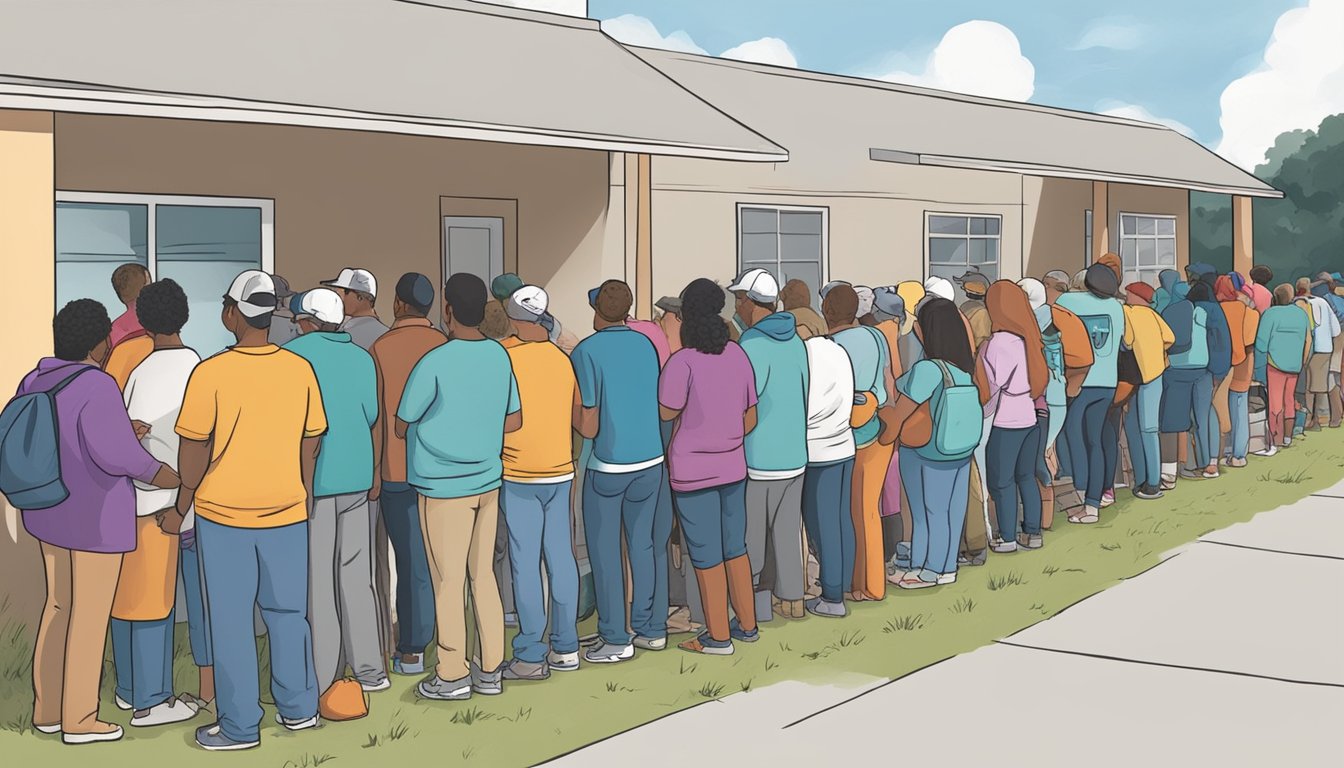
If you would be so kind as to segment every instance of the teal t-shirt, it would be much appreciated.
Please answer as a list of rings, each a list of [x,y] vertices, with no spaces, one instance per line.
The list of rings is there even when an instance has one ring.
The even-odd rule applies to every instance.
[[[1118,382],[1117,368],[1119,352],[1125,329],[1125,319],[1121,303],[1115,298],[1100,298],[1089,292],[1067,292],[1058,298],[1057,304],[1078,316],[1085,327],[1091,340],[1094,354],[1094,362],[1083,383],[1082,387],[1115,388]]]
[[[571,356],[583,407],[598,409],[599,430],[592,442],[591,458],[601,466],[635,465],[653,461],[663,456],[658,403],[659,363],[656,349],[646,336],[624,325],[607,327],[589,336],[577,345]]]
[[[854,375],[856,392],[868,392],[875,396],[879,407],[886,405],[886,390],[884,372],[890,361],[890,353],[885,338],[880,331],[864,326],[859,326],[833,334],[832,339],[845,349],[849,356]],[[881,422],[875,414],[868,422],[854,430],[855,446],[862,447],[876,440],[881,430]]]
[[[925,404],[943,387],[943,373],[938,364],[931,360],[925,359],[919,361],[896,381],[897,391],[917,404]],[[938,451],[934,445],[932,438],[926,445],[913,449],[923,458],[935,461],[948,461],[958,457],[949,457]],[[944,362],[948,373],[955,385],[971,385],[973,381],[971,375],[953,364]]]
[[[794,317],[785,313],[777,313],[763,319],[741,335],[740,344],[752,364],[757,397],[757,425],[745,438],[746,461],[750,473],[786,473],[804,469],[808,460],[806,443],[809,372],[806,348],[796,332]]]
[[[374,362],[368,352],[353,343],[348,332],[313,332],[291,339],[283,347],[307,360],[315,373],[329,425],[328,431],[322,440],[314,475],[314,496],[323,497],[367,491],[373,484],[373,446],[371,429],[378,416],[377,382]]]
[[[425,496],[437,499],[465,498],[497,490],[501,484],[505,417],[520,410],[520,399],[508,352],[498,342],[488,339],[471,341],[457,339],[429,351],[411,371],[396,416],[410,425],[407,435],[407,482]]]

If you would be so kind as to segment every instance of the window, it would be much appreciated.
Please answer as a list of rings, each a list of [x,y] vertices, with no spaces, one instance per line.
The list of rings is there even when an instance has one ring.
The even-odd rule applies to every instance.
[[[738,270],[761,268],[773,273],[782,287],[790,279],[800,279],[808,285],[815,303],[826,276],[827,210],[818,208],[772,207],[738,205]]]
[[[955,280],[970,270],[978,271],[991,281],[999,279],[1001,218],[997,216],[971,216],[928,214],[926,223],[928,244],[928,275],[949,278],[957,287],[957,300],[962,301],[965,297]]]
[[[1157,286],[1159,272],[1166,269],[1176,269],[1176,217],[1126,214],[1120,214],[1120,233],[1121,257],[1125,274],[1125,283],[1140,281]]]
[[[113,319],[124,310],[111,285],[111,273],[122,263],[138,263],[148,268],[155,279],[170,278],[178,282],[188,296],[191,314],[183,333],[183,341],[206,358],[234,342],[219,321],[220,300],[235,275],[245,269],[273,270],[273,202],[264,200],[86,193],[59,193],[56,208],[56,308],[76,298],[92,298],[104,304]]]
[[[1085,254],[1083,262],[1085,266],[1091,266],[1094,254],[1093,245],[1093,213],[1090,209],[1085,211],[1085,231],[1084,235],[1085,243]]]

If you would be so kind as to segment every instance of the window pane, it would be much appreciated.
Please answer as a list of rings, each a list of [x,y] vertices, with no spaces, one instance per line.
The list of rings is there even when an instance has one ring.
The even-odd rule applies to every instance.
[[[1174,268],[1176,263],[1176,240],[1173,238],[1159,238],[1156,242],[1157,265],[1164,268]]]
[[[985,234],[996,236],[1000,234],[1000,219],[996,218],[988,218],[984,220],[985,222]]]
[[[930,234],[961,234],[963,235],[968,233],[968,221],[967,217],[930,216],[929,220],[929,230]]]
[[[996,239],[988,239],[984,241],[986,249],[985,260],[984,264],[998,264],[999,256],[1000,241]]]
[[[1151,267],[1157,265],[1156,249],[1156,245],[1154,241],[1150,239],[1141,239],[1137,241],[1137,265],[1140,267]]]
[[[740,257],[743,262],[767,262],[773,264],[777,259],[777,252],[778,242],[777,237],[774,233],[762,234],[755,234],[743,233],[742,238],[742,244]]]
[[[1155,234],[1155,221],[1150,217],[1136,217],[1136,234],[1150,236]]]
[[[822,235],[822,213],[818,211],[780,211],[779,218],[780,232],[784,234]]]
[[[1135,234],[1137,229],[1136,220],[1134,216],[1121,216],[1121,224],[1122,234],[1129,235]]]
[[[969,231],[971,235],[982,235],[986,234],[986,219],[977,217],[969,219]]]
[[[1165,236],[1174,236],[1176,223],[1174,219],[1167,218],[1157,219],[1157,234]]]
[[[743,208],[740,212],[741,219],[740,223],[741,233],[753,233],[757,234],[764,233],[776,233],[778,224],[778,212],[773,209],[751,208]]]
[[[990,263],[979,267],[979,270],[991,283],[999,279],[999,273],[998,264]]]
[[[204,357],[214,354],[234,342],[219,320],[220,300],[234,277],[241,271],[261,268],[261,209],[255,208],[160,205],[156,210],[157,278],[172,278],[181,285],[189,300],[190,316],[182,335],[184,343],[193,348]]]
[[[1136,256],[1137,250],[1136,241],[1132,238],[1124,238],[1121,242],[1121,257],[1123,265],[1127,270],[1136,266]]]
[[[789,235],[781,234],[780,238],[781,260],[792,261],[815,261],[819,263],[821,258],[821,252],[822,240],[820,235]]]
[[[117,317],[124,309],[111,286],[111,275],[118,266],[127,262],[148,266],[147,252],[148,210],[146,205],[75,203],[57,203],[56,208],[56,309],[75,299],[90,298],[103,303],[111,319]]]
[[[984,264],[988,261],[987,248],[986,246],[988,241],[984,239],[972,239],[969,243],[969,263],[972,265],[980,265]]]
[[[968,263],[968,243],[967,239],[949,238],[932,238],[929,242],[929,259],[931,264],[959,265],[963,266]]]

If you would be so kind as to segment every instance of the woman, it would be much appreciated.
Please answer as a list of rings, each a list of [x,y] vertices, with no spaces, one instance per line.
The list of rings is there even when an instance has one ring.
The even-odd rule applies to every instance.
[[[755,614],[752,572],[747,556],[745,491],[747,471],[743,438],[756,426],[756,393],[752,366],[744,351],[729,339],[728,327],[722,320],[725,292],[711,280],[702,278],[691,282],[681,294],[681,349],[670,358],[661,375],[659,385],[660,411],[663,421],[676,421],[668,452],[671,484],[679,517],[696,575],[705,616],[706,631],[679,646],[686,651],[715,655],[732,655],[733,641],[754,642],[759,638]],[[728,609],[730,601],[736,618],[729,622]]]
[[[1223,394],[1215,393],[1215,406],[1223,408],[1222,421],[1229,423],[1229,430],[1221,439],[1221,454],[1225,466],[1236,468],[1246,467],[1249,444],[1249,416],[1248,393],[1254,366],[1254,346],[1260,322],[1260,313],[1255,310],[1252,298],[1236,287],[1237,280],[1228,274],[1216,278],[1216,296],[1224,311],[1231,335],[1231,371],[1220,390]]]
[[[1006,553],[1022,548],[1035,549],[1042,547],[1040,492],[1035,477],[1041,438],[1037,413],[1046,413],[1045,391],[1050,378],[1038,325],[1025,292],[1013,282],[1001,279],[990,286],[985,299],[992,330],[979,355],[974,375],[985,417],[992,422],[985,455],[988,490],[995,505],[999,534],[990,546],[995,552]],[[1022,512],[1022,532],[1018,534],[1019,502]]]
[[[1255,340],[1255,379],[1265,383],[1267,391],[1267,417],[1269,438],[1267,447],[1255,455],[1267,457],[1275,455],[1281,446],[1287,446],[1291,435],[1295,418],[1295,401],[1294,394],[1298,377],[1302,370],[1310,328],[1308,317],[1294,303],[1293,286],[1282,284],[1274,289],[1274,305],[1263,313]]]
[[[1048,302],[1048,292],[1044,283],[1034,278],[1023,278],[1018,284],[1026,295],[1042,339],[1043,351],[1050,377],[1045,389],[1046,414],[1037,421],[1040,428],[1039,451],[1036,473],[1042,501],[1042,529],[1047,530],[1052,527],[1055,503],[1052,467],[1057,466],[1056,441],[1064,425],[1067,405],[1067,392],[1063,348],[1060,331],[1054,324],[1052,307]]]
[[[954,414],[935,410],[931,404],[940,397],[949,382],[954,386],[973,386],[971,373],[975,363],[960,313],[951,301],[932,297],[919,308],[916,331],[924,345],[925,358],[914,364],[897,382],[898,400],[882,410],[883,429],[880,440],[887,445],[899,443],[901,472],[913,526],[909,570],[895,583],[903,589],[918,589],[956,582],[958,550],[967,511],[970,475],[970,458],[979,439],[980,414],[958,420],[968,433],[959,435],[956,442],[970,448],[954,456],[942,455],[932,437],[949,424],[935,424],[934,419],[954,419]]]

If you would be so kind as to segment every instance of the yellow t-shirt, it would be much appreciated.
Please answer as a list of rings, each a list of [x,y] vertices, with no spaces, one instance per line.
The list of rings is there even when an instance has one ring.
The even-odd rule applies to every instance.
[[[316,377],[308,361],[293,353],[270,344],[258,347],[230,348],[200,363],[190,377],[176,427],[178,435],[196,441],[213,440],[210,465],[195,495],[195,511],[203,518],[222,525],[244,528],[275,528],[306,521],[306,491],[301,478],[300,441],[326,433],[327,422]]]
[[[152,338],[147,335],[141,335],[123,341],[113,348],[104,365],[104,371],[114,378],[120,390],[124,390],[132,371],[153,352],[154,344]]]
[[[577,383],[570,359],[551,342],[525,342],[515,336],[502,341],[510,357],[522,407],[522,428],[504,436],[503,455],[503,478],[516,482],[560,482],[573,476],[574,470],[571,435],[573,407],[576,397]]]

